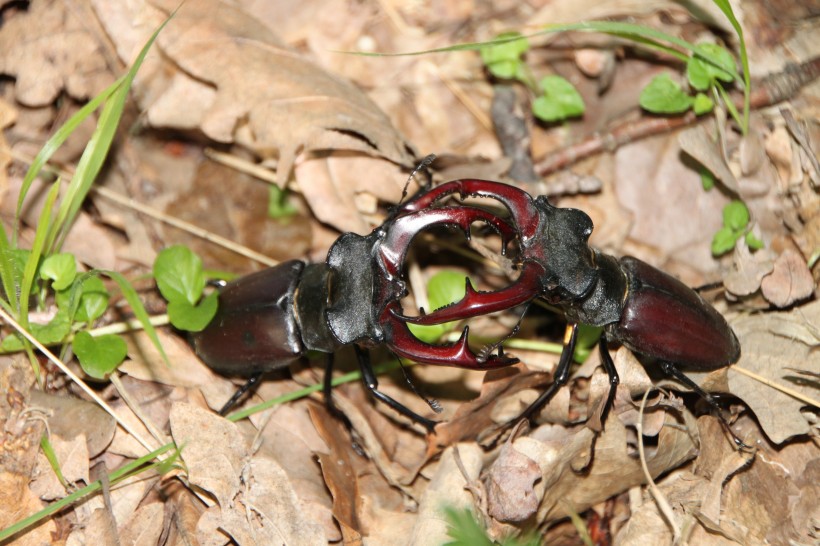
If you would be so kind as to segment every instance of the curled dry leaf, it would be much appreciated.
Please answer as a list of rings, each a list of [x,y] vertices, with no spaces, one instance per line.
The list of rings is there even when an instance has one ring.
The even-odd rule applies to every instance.
[[[465,443],[458,446],[458,452],[466,477],[455,460],[454,448],[450,447],[443,453],[437,469],[420,501],[417,519],[408,543],[418,546],[438,546],[448,541],[447,526],[444,510],[449,507],[459,511],[472,506],[472,498],[466,486],[478,479],[482,464],[482,450],[474,443]]]
[[[811,272],[802,256],[793,250],[787,249],[775,260],[772,273],[762,279],[761,290],[764,297],[775,306],[782,308],[810,297],[816,288]]]
[[[724,277],[724,285],[729,292],[737,296],[745,296],[755,293],[760,287],[762,279],[771,272],[774,266],[769,254],[765,249],[752,253],[743,239],[740,239],[735,246],[732,263],[732,270]]]
[[[487,495],[489,515],[501,522],[517,522],[524,521],[535,513],[538,507],[538,499],[535,494],[534,485],[537,480],[541,479],[541,471],[538,465],[531,459],[515,449],[510,443],[506,443],[502,448],[498,457],[490,467],[484,479]]]
[[[72,4],[42,0],[32,2],[26,13],[19,12],[3,22],[0,28],[0,73],[16,77],[16,83],[13,87],[16,99],[28,106],[42,106],[51,104],[63,89],[73,98],[84,99],[92,96],[114,81],[93,28],[94,17],[82,3]]]
[[[742,352],[738,366],[792,389],[809,398],[817,396],[817,391],[807,384],[789,379],[795,374],[789,368],[798,367],[816,371],[818,364],[818,348],[820,341],[817,326],[820,322],[820,302],[816,301],[789,311],[745,316],[732,321],[732,326],[741,344]],[[801,412],[806,403],[729,368],[726,378],[728,392],[742,399],[754,413],[766,435],[775,443],[779,444],[791,437],[809,432],[810,425]],[[702,374],[690,372],[690,376],[699,383],[704,379]]]
[[[548,521],[568,516],[568,506],[579,513],[594,505],[644,482],[644,475],[639,462],[627,449],[628,430],[619,419],[609,419],[603,432],[597,435],[586,427],[571,429],[550,425],[539,427],[527,438],[520,438],[513,443],[516,449],[538,463],[543,479],[535,485],[535,490],[540,500],[537,521]],[[677,467],[695,456],[695,447],[688,432],[678,427],[684,422],[675,414],[665,412],[667,425],[660,430],[655,452],[647,456],[647,465],[652,476],[656,477]]]
[[[217,0],[203,0],[193,5],[183,5],[158,38],[158,44],[173,66],[166,67],[174,76],[147,82],[152,92],[143,91],[150,123],[161,128],[198,127],[210,138],[220,143],[238,143],[266,159],[278,155],[278,178],[281,183],[287,182],[297,154],[315,150],[350,150],[384,157],[394,162],[408,165],[413,162],[408,146],[385,115],[364,93],[351,83],[326,71],[307,58],[287,48],[271,30],[235,4]],[[98,10],[112,40],[119,40],[113,25],[118,16],[98,3]],[[134,19],[153,10],[148,4],[133,3],[131,7]],[[158,2],[167,14],[178,6],[176,1]],[[183,121],[179,117],[180,108],[191,117]]]

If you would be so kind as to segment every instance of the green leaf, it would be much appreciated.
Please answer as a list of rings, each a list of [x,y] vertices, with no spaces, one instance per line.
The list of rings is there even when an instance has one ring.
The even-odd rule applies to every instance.
[[[59,309],[50,322],[46,324],[30,323],[28,327],[31,334],[43,345],[50,346],[62,343],[67,337],[71,331],[72,325],[67,312],[63,309]],[[24,346],[22,337],[18,334],[13,334],[6,337],[0,345],[0,350],[7,352],[15,352],[23,350]]]
[[[518,32],[507,32],[499,35],[495,40],[502,40],[509,39],[510,41],[505,42],[482,47],[480,53],[483,62],[493,76],[503,79],[514,79],[519,77],[520,65],[522,64],[521,57],[529,48],[529,41]]]
[[[115,335],[106,335],[95,337],[85,331],[80,331],[74,336],[73,349],[84,371],[93,378],[103,379],[123,362],[127,354],[127,346],[124,340]]]
[[[297,209],[288,199],[289,193],[286,188],[285,190],[274,184],[269,184],[269,191],[268,216],[273,219],[278,219],[287,218],[296,214]]]
[[[709,96],[702,93],[697,93],[694,100],[692,108],[696,115],[702,115],[708,113],[712,111],[714,107],[714,102]]]
[[[40,278],[52,281],[52,288],[56,291],[60,291],[69,287],[73,282],[77,273],[77,267],[74,255],[66,253],[58,253],[45,258],[40,268]]]
[[[90,323],[100,317],[105,311],[108,305],[109,295],[102,280],[95,276],[91,276],[83,281],[79,304],[75,317],[77,321]]]
[[[727,227],[723,227],[714,235],[711,246],[712,255],[719,256],[733,249],[737,240],[742,234],[734,231]]]
[[[568,118],[583,115],[585,107],[582,97],[570,82],[564,78],[556,75],[545,76],[541,81],[540,85],[544,92],[543,96],[538,97],[533,103],[533,113],[539,119],[546,122],[552,122],[561,121]]]
[[[687,78],[692,87],[701,91],[707,90],[718,80],[726,82],[734,82],[736,72],[734,59],[729,51],[719,45],[707,43],[697,44],[694,52],[687,62]]]
[[[660,114],[679,114],[688,110],[692,105],[693,99],[682,90],[681,86],[670,77],[669,74],[664,73],[653,78],[649,84],[642,90],[639,101],[642,108],[650,112]]]
[[[198,256],[185,246],[175,245],[161,251],[155,260],[153,271],[159,290],[165,299],[170,302],[186,302],[194,306],[201,296],[205,286],[206,281],[201,260]]]
[[[752,250],[759,250],[765,246],[763,241],[759,239],[751,232],[746,234],[745,241],[748,247]]]
[[[453,540],[446,543],[444,546],[493,546],[493,541],[489,539],[485,530],[480,526],[475,517],[469,509],[463,509],[459,510],[448,506],[445,510],[445,515],[448,526],[447,533]]]
[[[198,332],[204,329],[211,321],[216,313],[218,305],[218,294],[215,292],[204,298],[198,305],[193,306],[186,301],[170,301],[167,308],[169,320],[174,327],[180,330],[194,332]]]
[[[699,171],[701,181],[704,191],[708,191],[712,189],[716,185],[716,180],[712,172],[705,167],[701,167]]]
[[[464,275],[453,271],[441,271],[429,279],[427,286],[428,301],[432,310],[438,309],[462,299],[466,292],[466,283]],[[435,342],[445,334],[453,330],[458,321],[433,325],[422,325],[408,324],[410,331],[419,339],[427,343]]]
[[[723,209],[723,222],[724,226],[734,231],[743,231],[749,222],[750,218],[748,209],[742,201],[735,200],[727,204]]]

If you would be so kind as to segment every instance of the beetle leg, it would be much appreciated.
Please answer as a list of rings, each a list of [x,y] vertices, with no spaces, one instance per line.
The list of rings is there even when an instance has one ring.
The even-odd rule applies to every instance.
[[[713,410],[739,449],[752,449],[741,440],[732,430],[723,410],[714,397],[705,391],[690,378],[680,371],[673,363],[666,361],[660,361],[660,365],[663,372],[677,381],[690,389],[697,394],[707,402]]]
[[[605,422],[608,411],[612,406],[619,381],[619,376],[608,348],[608,341],[605,333],[602,333],[599,342],[599,350],[603,366],[608,375],[610,383],[610,387],[606,402],[601,412],[601,423]]]
[[[421,416],[378,389],[378,381],[375,373],[372,367],[368,351],[354,344],[355,350],[362,374],[362,379],[365,386],[375,398],[402,414],[425,427],[429,432],[433,432],[437,423],[434,421]]]
[[[535,413],[544,407],[560,388],[567,383],[569,376],[569,371],[572,361],[577,341],[578,327],[578,323],[569,323],[565,329],[564,344],[560,358],[554,374],[553,382],[547,389],[540,394],[536,400],[532,403],[520,414],[514,419],[508,422],[506,426],[513,425],[522,420],[531,418]]]
[[[257,372],[248,378],[248,379],[233,395],[222,407],[219,411],[218,414],[223,417],[227,415],[229,411],[235,407],[240,399],[260,381],[264,373],[265,372]]]

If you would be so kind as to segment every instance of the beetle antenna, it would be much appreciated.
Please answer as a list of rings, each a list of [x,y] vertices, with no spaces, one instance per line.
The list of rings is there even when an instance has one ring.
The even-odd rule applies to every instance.
[[[408,385],[415,394],[425,401],[425,402],[435,413],[439,414],[444,410],[438,400],[427,397],[416,387],[401,360],[399,358],[399,364]]]
[[[426,175],[427,181],[426,183],[421,185],[422,189],[428,189],[432,183],[432,177],[427,169],[436,159],[436,154],[429,154],[421,160],[421,161],[410,174],[403,188],[402,194],[400,199],[396,206],[400,206],[407,196],[409,186],[419,172],[424,171]]]
[[[503,344],[508,340],[517,334],[520,330],[521,323],[529,308],[531,302],[528,302],[524,307],[523,311],[514,327],[502,338],[499,340],[482,348],[478,354],[479,361],[485,361],[491,354],[497,350],[499,357],[504,357],[503,348]]]

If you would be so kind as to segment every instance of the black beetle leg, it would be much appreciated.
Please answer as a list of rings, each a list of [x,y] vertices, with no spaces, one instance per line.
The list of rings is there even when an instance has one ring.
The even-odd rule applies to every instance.
[[[218,412],[220,416],[226,416],[231,409],[237,404],[240,399],[258,383],[263,375],[263,372],[258,372],[248,378],[248,379],[221,408]]]
[[[605,422],[607,414],[613,403],[619,381],[619,376],[609,351],[607,338],[605,333],[602,333],[599,342],[599,348],[602,364],[609,377],[610,387],[605,405],[601,414],[601,423]]]
[[[743,442],[732,430],[726,418],[723,410],[714,397],[705,391],[690,378],[680,371],[673,363],[666,361],[660,361],[660,365],[664,373],[690,389],[697,394],[707,402],[716,414],[738,448],[743,449],[752,449],[748,445]]]
[[[578,324],[574,323],[569,323],[566,328],[563,349],[555,373],[552,384],[529,406],[517,417],[507,424],[514,424],[524,419],[529,419],[535,413],[545,406],[558,390],[567,383],[569,376],[569,371],[572,361],[577,340]]]
[[[362,379],[365,386],[377,400],[381,401],[395,410],[422,425],[430,432],[433,432],[437,422],[428,419],[421,416],[395,400],[386,394],[378,390],[378,382],[374,371],[371,364],[368,351],[354,344],[354,346],[362,374]]]

